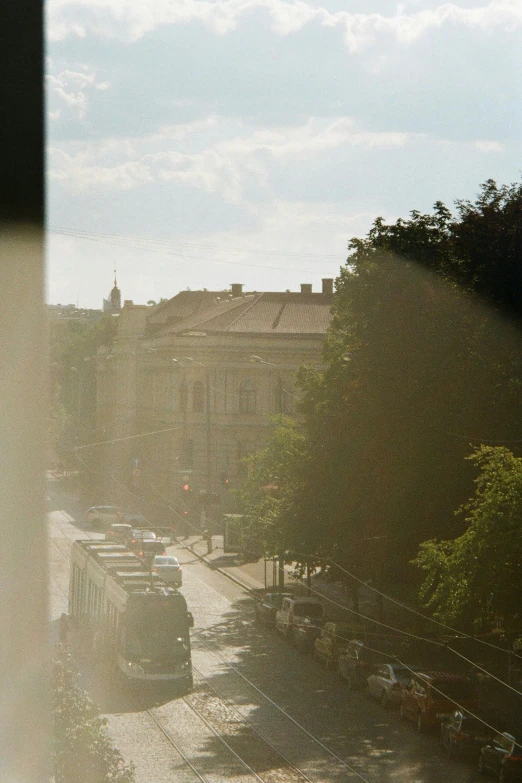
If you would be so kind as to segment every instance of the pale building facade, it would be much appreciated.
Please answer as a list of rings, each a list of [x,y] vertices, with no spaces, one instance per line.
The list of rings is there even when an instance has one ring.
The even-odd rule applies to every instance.
[[[270,427],[269,416],[280,413],[294,415],[300,391],[295,386],[298,369],[305,364],[321,365],[323,341],[331,319],[333,280],[323,280],[322,291],[314,294],[311,285],[302,285],[299,293],[243,293],[241,285],[233,285],[231,292],[185,291],[155,308],[125,302],[118,318],[118,335],[110,353],[101,349],[98,361],[97,427],[104,440],[123,439],[108,446],[101,460],[107,460],[107,469],[117,471],[119,479],[141,493],[178,507],[187,499],[183,486],[189,486],[193,496],[217,494],[226,507],[230,489],[237,487],[245,470],[244,457],[261,447]]]

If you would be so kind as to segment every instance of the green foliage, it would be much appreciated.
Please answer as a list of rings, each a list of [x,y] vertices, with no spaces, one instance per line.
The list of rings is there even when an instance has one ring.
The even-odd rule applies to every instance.
[[[281,550],[296,549],[295,542],[290,535],[293,505],[293,499],[298,488],[299,468],[304,455],[304,437],[294,420],[286,416],[281,415],[272,417],[273,430],[263,449],[247,459],[248,475],[240,492],[239,497],[244,517],[242,536],[245,544],[268,556],[276,556]]]
[[[465,459],[471,444],[522,439],[522,429],[512,425],[522,420],[522,342],[519,326],[522,319],[522,185],[500,187],[490,180],[483,185],[475,202],[457,202],[455,215],[438,201],[430,215],[412,211],[408,219],[389,224],[379,217],[365,238],[350,241],[350,255],[337,280],[332,324],[326,341],[324,371],[303,367],[299,379],[304,398],[299,410],[303,418],[298,460],[289,460],[288,486],[279,483],[278,496],[266,496],[251,516],[262,520],[271,537],[270,552],[281,545],[322,558],[329,557],[359,577],[378,583],[390,579],[418,577],[410,564],[422,541],[435,537],[452,540],[467,528],[463,516],[455,517],[454,511],[472,494],[473,468]],[[245,491],[256,497],[257,465]],[[275,452],[265,453],[267,471],[281,459]],[[432,554],[436,562],[443,563],[444,546]],[[516,318],[503,318],[504,309]]]
[[[57,655],[53,663],[54,707],[53,770],[53,783],[134,783],[134,767],[126,765],[121,755],[114,747],[107,731],[105,719],[100,716],[99,709],[77,685],[77,673],[66,650],[62,649]]]
[[[99,346],[111,347],[116,334],[117,319],[112,317],[103,317],[93,324],[78,319],[61,322],[51,322],[50,327],[50,374],[49,413],[49,440],[54,456],[65,462],[70,459],[75,439],[84,440],[89,436],[95,421],[96,389],[96,354]]]
[[[451,541],[428,540],[422,544],[415,563],[424,573],[424,581],[421,588],[421,598],[443,622],[469,625],[474,621],[479,630],[489,630],[494,616],[499,614],[504,616],[507,629],[519,617],[522,600],[522,486],[522,458],[517,458],[507,448],[481,446],[469,459],[480,469],[474,497],[457,512],[465,517],[467,528],[463,535]]]

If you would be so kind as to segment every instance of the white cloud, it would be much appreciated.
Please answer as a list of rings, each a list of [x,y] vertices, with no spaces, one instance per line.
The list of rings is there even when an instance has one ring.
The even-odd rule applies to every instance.
[[[110,83],[106,81],[98,82],[95,71],[86,66],[82,66],[82,71],[63,70],[55,75],[49,73],[46,77],[46,83],[50,99],[54,99],[67,107],[80,119],[85,117],[87,110],[90,90],[107,91],[110,87]]]
[[[327,27],[339,27],[344,30],[346,44],[352,52],[358,52],[373,42],[378,36],[391,35],[402,44],[409,44],[429,31],[447,25],[486,30],[495,27],[510,31],[522,25],[522,5],[519,0],[492,0],[488,3],[465,8],[454,3],[444,3],[435,8],[405,13],[401,6],[390,16],[377,13],[352,13],[345,11],[331,12],[322,7],[313,7],[302,0],[185,0],[157,0],[147,3],[136,0],[48,0],[48,34],[51,40],[61,40],[69,36],[85,37],[88,33],[133,42],[161,25],[200,21],[218,34],[223,34],[235,28],[240,18],[254,8],[265,9],[272,19],[274,31],[283,36],[296,32],[312,21]]]
[[[478,140],[473,143],[475,148],[480,151],[485,153],[496,152],[501,152],[505,150],[505,146],[501,143],[497,141],[492,141]]]
[[[367,132],[358,128],[350,118],[339,118],[327,123],[312,118],[300,127],[279,127],[256,130],[240,126],[240,131],[226,138],[226,120],[218,117],[212,117],[207,120],[163,128],[161,132],[139,139],[106,139],[66,151],[55,147],[50,150],[49,175],[71,191],[78,191],[93,187],[111,187],[117,190],[127,190],[151,181],[174,182],[194,187],[212,194],[218,194],[227,202],[234,204],[241,203],[246,187],[250,185],[262,190],[267,188],[269,167],[304,160],[309,161],[332,149],[356,147],[368,150],[404,147],[411,138],[423,138],[414,134],[391,132]],[[210,146],[203,136],[195,152],[180,151],[180,142],[205,130],[218,126],[221,121],[225,126],[221,131],[223,139]]]

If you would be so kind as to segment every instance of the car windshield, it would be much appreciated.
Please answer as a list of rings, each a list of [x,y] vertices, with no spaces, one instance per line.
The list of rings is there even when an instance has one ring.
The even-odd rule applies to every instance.
[[[322,604],[308,603],[300,603],[295,605],[294,611],[294,615],[298,617],[316,617],[314,618],[322,617],[324,612]]]
[[[179,564],[176,558],[163,556],[155,556],[155,565],[159,565],[178,566]]]
[[[277,608],[281,608],[283,600],[286,596],[280,594],[274,593],[276,594],[268,594],[265,599],[266,602],[272,606]]]
[[[399,682],[404,683],[408,683],[411,678],[411,672],[407,669],[399,667],[393,667],[393,672],[395,677]]]

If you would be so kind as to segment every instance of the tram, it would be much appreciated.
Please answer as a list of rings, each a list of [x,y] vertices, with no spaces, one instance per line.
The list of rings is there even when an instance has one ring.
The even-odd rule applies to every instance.
[[[189,628],[193,626],[193,619],[183,595],[152,574],[135,554],[126,549],[125,545],[89,539],[75,541],[72,546],[69,594],[69,616],[72,628],[77,630],[79,639],[92,650],[95,660],[102,661],[122,674],[128,681],[136,684],[155,681],[177,683],[189,690],[192,686],[192,672]]]

